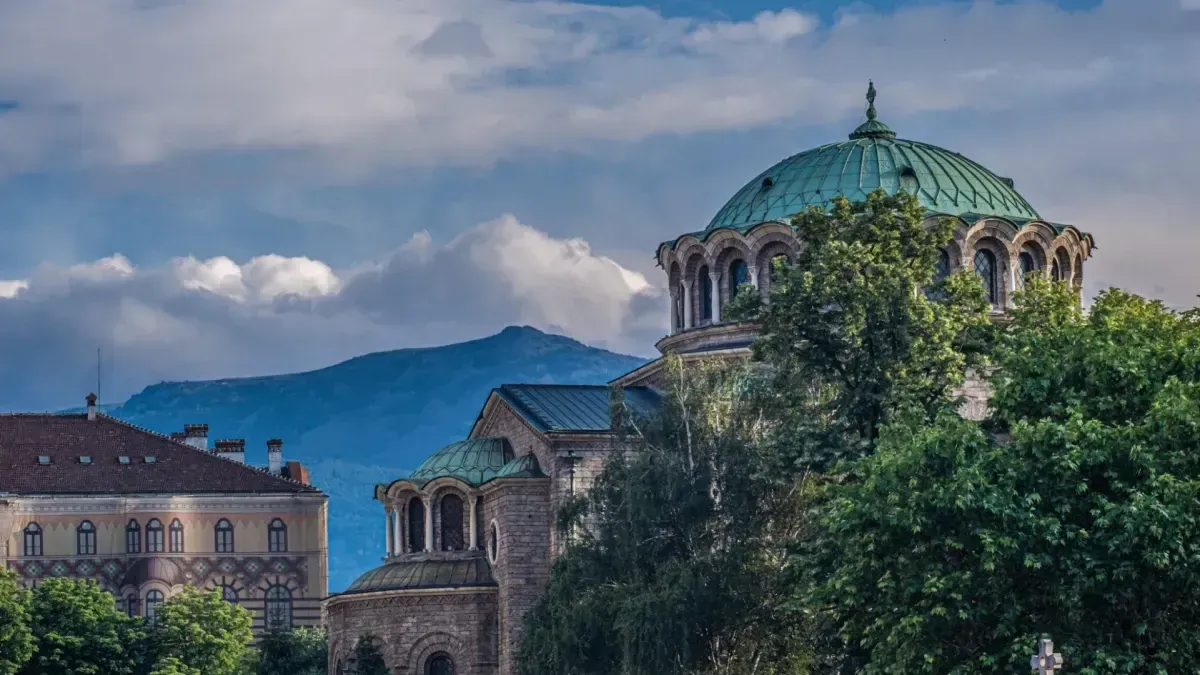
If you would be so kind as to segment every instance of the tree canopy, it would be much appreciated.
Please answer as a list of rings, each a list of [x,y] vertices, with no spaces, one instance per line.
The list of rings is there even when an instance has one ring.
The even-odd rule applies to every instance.
[[[364,634],[359,637],[355,644],[354,651],[354,675],[389,675],[389,670],[384,659],[379,638],[372,634]]]
[[[0,675],[14,675],[33,654],[34,642],[29,626],[28,592],[17,583],[15,575],[8,570],[0,569]]]
[[[102,590],[95,581],[63,578],[51,578],[43,581],[30,593],[29,610],[29,625],[35,641],[35,653],[20,672],[24,675],[132,675],[143,662],[145,631],[141,620],[129,617],[118,609],[111,594]]]
[[[328,655],[327,636],[322,629],[301,627],[293,630],[268,632],[260,639],[257,675],[322,675],[326,672]]]
[[[253,638],[250,614],[243,606],[223,600],[219,591],[203,592],[189,587],[159,607],[155,616],[154,639],[157,652],[156,667],[166,667],[169,659],[176,659],[181,666],[209,675],[238,675],[244,669],[247,649]]]

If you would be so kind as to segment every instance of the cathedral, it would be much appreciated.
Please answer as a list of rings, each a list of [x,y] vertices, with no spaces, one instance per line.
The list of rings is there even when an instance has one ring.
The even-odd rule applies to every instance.
[[[703,230],[684,234],[657,247],[657,261],[667,276],[670,299],[670,333],[655,344],[662,356],[609,383],[589,386],[505,385],[491,391],[467,438],[434,452],[414,473],[375,487],[386,516],[386,561],[324,602],[330,641],[330,672],[342,675],[353,667],[354,642],[365,632],[378,636],[390,671],[406,675],[513,675],[524,613],[536,602],[563,543],[556,539],[555,520],[560,502],[589,488],[616,442],[610,411],[610,388],[619,387],[632,410],[650,412],[657,405],[666,356],[684,361],[747,358],[756,326],[722,321],[722,309],[747,282],[765,296],[770,290],[773,259],[792,258],[803,244],[788,218],[810,206],[828,207],[836,196],[859,202],[876,189],[916,195],[931,221],[949,216],[957,224],[938,261],[939,277],[967,268],[979,276],[995,313],[1003,313],[1028,274],[1038,273],[1082,287],[1084,262],[1095,248],[1093,238],[1075,227],[1046,220],[1016,191],[1013,179],[997,175],[963,155],[926,143],[902,139],[877,117],[874,85],[868,89],[866,119],[845,140],[801,152],[766,169],[734,194]],[[986,407],[986,384],[971,376],[963,385],[968,417],[981,417]]]

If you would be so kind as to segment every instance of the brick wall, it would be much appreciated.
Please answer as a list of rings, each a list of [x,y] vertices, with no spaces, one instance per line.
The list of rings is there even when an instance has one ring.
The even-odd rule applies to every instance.
[[[381,639],[386,664],[395,675],[423,675],[426,661],[439,651],[449,654],[454,663],[456,675],[497,675],[497,592],[492,589],[466,589],[415,593],[401,591],[335,599],[328,606],[329,646],[329,674],[334,675],[339,662],[348,669],[358,637],[369,632]]]
[[[514,671],[515,656],[519,643],[524,614],[538,601],[549,575],[552,519],[549,484],[546,480],[517,479],[498,482],[484,497],[485,532],[495,520],[498,526],[498,550],[493,569],[500,588],[499,597],[500,675],[511,675]]]

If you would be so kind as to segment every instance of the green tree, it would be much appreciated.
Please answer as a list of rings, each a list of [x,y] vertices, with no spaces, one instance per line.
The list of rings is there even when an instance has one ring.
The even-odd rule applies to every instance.
[[[860,203],[838,198],[829,212],[814,208],[792,217],[791,223],[804,245],[791,265],[777,264],[768,304],[759,304],[756,293],[740,293],[728,315],[761,323],[760,334],[754,345],[755,358],[770,365],[776,379],[777,407],[772,416],[796,463],[823,471],[842,458],[856,458],[870,452],[882,425],[904,413],[929,420],[950,400],[953,388],[961,383],[967,368],[978,363],[988,347],[991,323],[982,286],[973,274],[957,274],[936,283],[933,275],[940,249],[951,239],[952,227],[948,220],[926,225],[923,208],[913,196],[902,193],[891,197],[879,190]]]
[[[520,675],[730,673],[798,672],[805,666],[805,652],[799,645],[800,628],[777,609],[785,595],[778,582],[785,558],[783,545],[793,533],[799,483],[781,483],[765,469],[772,464],[762,454],[763,410],[758,389],[765,382],[750,370],[706,368],[684,370],[675,361],[668,366],[669,391],[658,414],[648,419],[623,419],[627,433],[622,443],[637,453],[614,453],[585,499],[564,511],[561,530],[574,533],[567,552],[555,561],[546,593],[526,618],[517,669]]]
[[[273,631],[264,635],[260,642],[257,675],[326,675],[328,658],[327,637],[323,630],[312,628],[299,628],[291,631]]]
[[[134,673],[140,664],[145,632],[139,619],[129,617],[117,608],[114,598],[94,581],[51,577],[38,585],[30,596],[30,624],[35,642],[35,654],[21,672],[26,675],[121,675]]]
[[[371,634],[363,634],[357,641],[354,649],[355,675],[388,675],[391,671],[387,666],[382,653],[382,649],[379,638]]]
[[[202,671],[185,665],[182,660],[174,656],[161,658],[149,675],[205,675]]]
[[[15,675],[33,654],[34,642],[29,625],[28,592],[18,584],[15,575],[8,570],[0,569],[0,675]]]
[[[243,606],[225,601],[217,591],[202,592],[190,587],[157,608],[153,635],[156,651],[155,668],[185,668],[208,675],[238,675],[244,671],[250,644],[253,639],[250,614]]]
[[[831,613],[848,644],[860,646],[867,673],[1010,673],[1025,669],[1036,639],[1048,634],[1077,673],[1157,673],[1193,671],[1200,660],[1200,417],[1200,317],[1195,312],[1175,313],[1156,302],[1118,291],[1102,293],[1086,316],[1076,308],[1074,292],[1064,285],[1035,280],[1016,299],[1017,309],[997,348],[993,420],[982,424],[964,421],[946,409],[932,425],[906,420],[883,429],[877,453],[847,467],[852,479],[832,487],[814,529],[805,539],[795,568],[804,572],[804,605]]]

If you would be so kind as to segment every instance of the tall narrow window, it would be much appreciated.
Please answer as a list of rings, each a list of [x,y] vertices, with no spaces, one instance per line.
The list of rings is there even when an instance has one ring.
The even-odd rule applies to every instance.
[[[684,291],[679,287],[674,295],[675,310],[674,314],[675,328],[677,331],[687,327],[684,324],[685,319],[684,304]]]
[[[126,596],[125,603],[126,614],[131,617],[135,617],[139,616],[139,606],[137,594],[131,593]]]
[[[702,266],[697,273],[698,295],[701,305],[699,313],[703,320],[711,321],[713,316],[712,307],[712,287],[708,266]]]
[[[932,300],[937,300],[943,297],[943,292],[936,286],[949,277],[950,271],[950,263],[949,254],[944,250],[939,250],[937,258],[935,262],[933,275],[930,285],[925,291],[926,297]]]
[[[749,272],[748,267],[743,260],[735,260],[730,267],[729,283],[729,297],[731,300],[736,297],[741,285],[749,283]]]
[[[164,602],[164,597],[162,592],[157,590],[151,590],[147,592],[144,605],[145,617],[150,623],[154,623],[159,606]]]
[[[169,526],[169,551],[172,553],[180,553],[184,552],[184,545],[183,528],[179,519],[174,519]]]
[[[156,518],[149,520],[146,527],[146,551],[149,553],[161,553],[164,549],[164,529],[160,520]]]
[[[1024,288],[1026,280],[1030,274],[1034,273],[1037,269],[1036,261],[1032,253],[1023,250],[1018,257],[1020,269],[1018,280],[1018,287]]]
[[[464,507],[462,499],[453,494],[447,494],[441,500],[441,548],[445,551],[458,551],[464,549],[463,520]]]
[[[454,668],[453,663],[449,655],[444,652],[438,652],[431,656],[428,661],[426,667],[426,675],[454,675]]]
[[[238,604],[239,600],[237,591],[231,584],[223,584],[221,588],[222,599],[233,604]]]
[[[423,502],[419,497],[414,497],[409,501],[408,508],[408,530],[410,547],[410,551],[415,552],[425,551],[425,511]]]
[[[217,524],[215,528],[215,551],[218,553],[234,553],[234,532],[233,527],[229,521],[225,519],[221,519]]]
[[[292,594],[288,588],[278,584],[268,587],[265,599],[266,625],[268,630],[290,630],[293,624],[292,611]]]
[[[84,520],[77,528],[77,555],[96,555],[96,533],[94,525],[90,521]]]
[[[31,523],[24,529],[24,555],[27,557],[37,557],[43,555],[43,535],[42,528],[36,523]]]
[[[990,251],[985,249],[977,251],[974,258],[974,264],[975,272],[982,282],[984,287],[986,296],[990,304],[997,305],[999,295],[998,291],[995,255]]]
[[[141,533],[140,526],[137,521],[131,519],[127,525],[126,530],[126,549],[127,553],[133,554],[141,552]]]
[[[288,549],[287,534],[287,528],[281,519],[277,519],[272,520],[269,526],[269,552],[275,553],[286,552]]]

